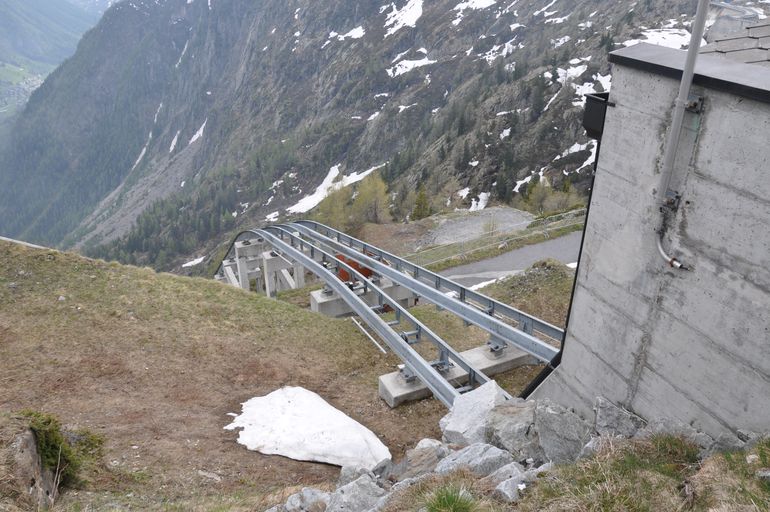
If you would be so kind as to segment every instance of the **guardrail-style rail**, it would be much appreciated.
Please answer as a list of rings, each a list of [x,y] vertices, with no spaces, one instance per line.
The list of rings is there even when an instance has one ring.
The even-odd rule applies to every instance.
[[[488,310],[484,311],[466,301],[452,297],[441,291],[444,278],[411,264],[415,269],[412,278],[397,268],[399,262],[387,261],[395,266],[391,266],[385,262],[385,252],[375,249],[380,253],[373,253],[373,247],[358,241],[362,246],[361,253],[342,241],[354,238],[335,231],[335,240],[322,234],[318,230],[333,230],[315,222],[316,230],[305,227],[305,222],[291,224],[287,226],[315,242],[320,243],[387,278],[468,322],[479,327],[495,337],[498,343],[509,343],[525,351],[545,363],[549,363],[558,352],[558,349],[540,340],[529,333],[506,324],[494,316],[495,305],[500,304],[495,301]],[[533,317],[514,310],[520,315],[516,318],[520,325],[534,325]],[[477,293],[450,281],[458,287],[459,296]],[[430,280],[431,285],[426,284],[419,277]]]
[[[392,268],[401,271],[405,271],[412,275],[415,280],[430,283],[435,289],[456,292],[459,301],[472,304],[490,316],[497,315],[517,322],[523,332],[531,334],[533,329],[559,342],[563,341],[564,334],[563,330],[551,324],[508,305],[502,303],[461,285],[447,278],[369,244],[320,223],[312,221],[303,220],[291,224],[307,227],[324,236],[348,247],[372,259],[388,262]],[[558,351],[554,348],[553,355]]]

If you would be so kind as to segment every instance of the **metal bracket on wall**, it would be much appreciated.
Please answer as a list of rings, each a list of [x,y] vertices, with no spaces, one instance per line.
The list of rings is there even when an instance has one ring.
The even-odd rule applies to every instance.
[[[685,109],[690,112],[695,113],[701,113],[703,108],[704,97],[693,94],[690,94],[687,101],[685,105]]]

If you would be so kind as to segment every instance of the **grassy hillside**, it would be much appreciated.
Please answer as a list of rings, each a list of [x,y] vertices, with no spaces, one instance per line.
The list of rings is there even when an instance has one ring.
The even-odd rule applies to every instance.
[[[8,413],[28,408],[56,414],[71,429],[86,428],[106,438],[104,465],[86,488],[96,494],[64,493],[63,504],[84,501],[97,505],[116,500],[144,508],[160,507],[161,502],[185,503],[193,508],[221,494],[236,495],[251,507],[272,491],[288,485],[320,484],[337,478],[336,468],[255,454],[235,443],[236,433],[223,431],[229,412],[240,412],[240,403],[284,385],[300,385],[312,390],[377,433],[396,455],[415,439],[438,434],[437,422],[445,409],[436,401],[425,401],[392,411],[377,397],[377,375],[393,370],[394,356],[382,356],[348,321],[327,319],[285,303],[258,297],[209,280],[182,278],[143,269],[84,259],[73,254],[29,249],[2,242],[0,246],[0,409]],[[223,478],[220,484],[199,475],[198,470],[215,472]]]
[[[397,458],[420,438],[440,436],[438,420],[447,411],[437,400],[427,400],[390,410],[377,396],[377,376],[394,370],[398,360],[391,354],[384,356],[347,320],[331,320],[286,302],[271,300],[204,279],[158,274],[150,269],[124,266],[51,250],[36,250],[0,241],[0,414],[32,409],[56,415],[68,430],[85,429],[105,438],[103,461],[89,473],[84,489],[66,491],[60,501],[65,510],[87,504],[99,508],[108,503],[160,510],[169,502],[184,509],[208,509],[213,506],[249,509],[279,501],[274,495],[304,485],[323,486],[337,478],[336,468],[252,453],[236,443],[236,434],[222,429],[230,421],[226,413],[239,411],[241,402],[288,384],[309,388],[378,434]],[[482,345],[484,333],[425,305],[414,312],[460,349]],[[503,385],[515,394],[538,370],[533,366],[503,377]],[[198,474],[199,470],[216,473],[223,481],[216,482]]]

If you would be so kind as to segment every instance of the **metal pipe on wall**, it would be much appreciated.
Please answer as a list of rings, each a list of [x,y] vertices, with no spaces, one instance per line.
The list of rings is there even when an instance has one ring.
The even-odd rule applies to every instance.
[[[678,95],[675,101],[671,125],[667,138],[663,161],[663,166],[660,186],[658,192],[662,197],[662,213],[661,226],[658,232],[657,248],[660,254],[667,262],[672,267],[684,270],[690,270],[687,266],[674,257],[670,256],[663,246],[663,241],[667,228],[667,210],[675,210],[678,202],[678,194],[668,192],[673,173],[675,160],[678,150],[685,110],[689,98],[689,94],[693,79],[695,65],[704,31],[709,4],[709,0],[699,0],[695,19],[693,23],[691,37],[679,90]]]

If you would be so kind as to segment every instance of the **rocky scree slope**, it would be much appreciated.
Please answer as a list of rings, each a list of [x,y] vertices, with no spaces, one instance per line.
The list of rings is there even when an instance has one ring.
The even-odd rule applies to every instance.
[[[568,174],[572,183],[588,188],[594,145],[581,134],[582,94],[610,87],[606,52],[626,40],[646,38],[652,27],[680,35],[664,41],[676,47],[686,43],[686,21],[692,14],[693,2],[613,2],[596,0],[428,2],[409,0],[390,4],[337,0],[321,3],[305,1],[133,0],[112,5],[96,28],[84,37],[76,54],[39,87],[14,127],[8,149],[0,158],[0,232],[34,241],[89,249],[92,254],[169,268],[177,257],[221,240],[227,231],[276,219],[288,212],[305,213],[299,201],[336,176],[351,184],[377,166],[390,185],[396,216],[407,215],[417,183],[424,183],[436,206],[465,204],[492,197],[508,202],[535,173],[551,176],[552,185],[561,187]]]

